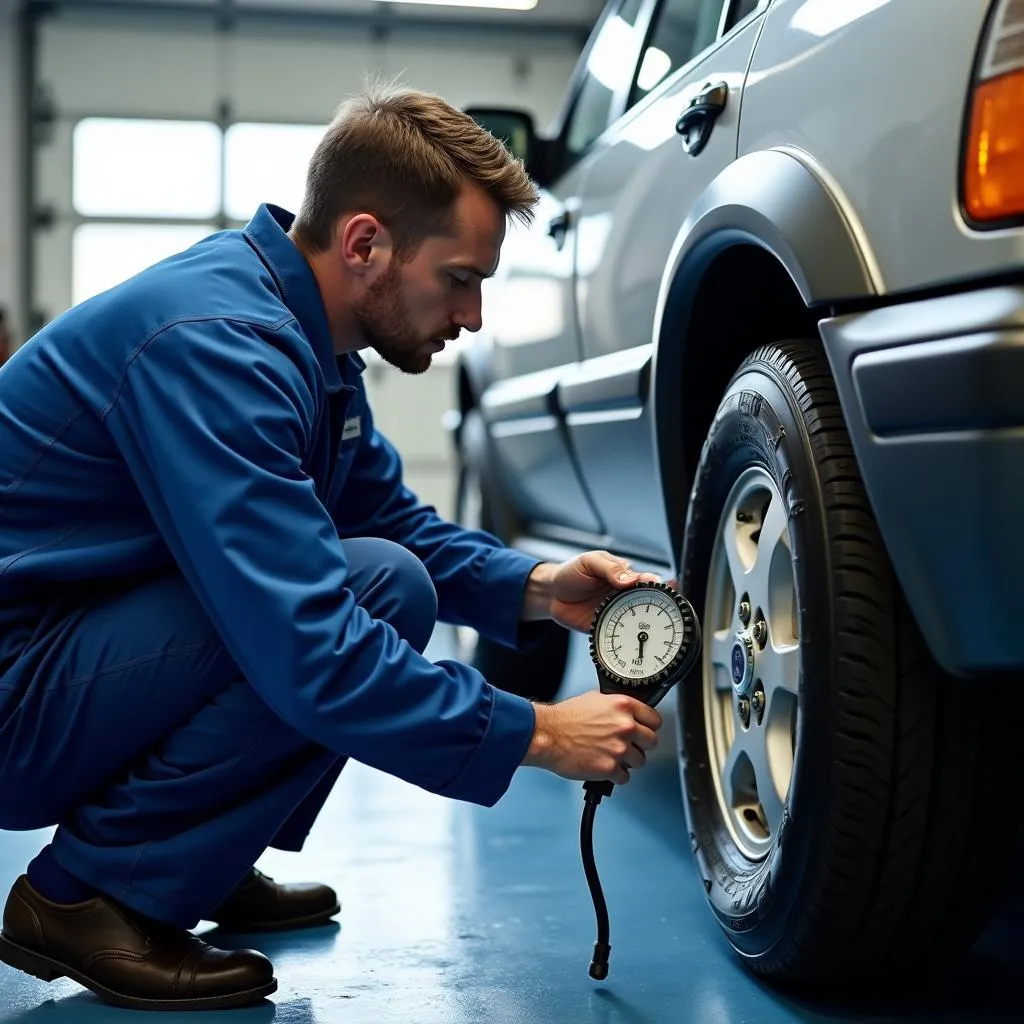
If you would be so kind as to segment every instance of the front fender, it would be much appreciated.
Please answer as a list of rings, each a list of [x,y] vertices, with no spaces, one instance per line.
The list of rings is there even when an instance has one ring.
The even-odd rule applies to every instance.
[[[724,169],[698,198],[678,234],[662,276],[652,334],[651,402],[656,462],[664,484],[678,482],[678,468],[684,464],[679,402],[688,327],[704,274],[713,261],[730,247],[755,245],[769,252],[786,271],[808,308],[874,297],[884,292],[884,282],[853,210],[806,153],[793,149],[776,149],[747,154]],[[736,281],[736,302],[743,303],[743,281]]]
[[[884,289],[879,269],[853,210],[806,153],[793,149],[776,149],[748,154],[727,166],[698,198],[677,237],[663,275],[658,306],[659,315],[666,310],[674,283],[693,256],[716,238],[725,244],[752,243],[770,251],[786,269],[807,306],[879,295]],[[660,318],[655,324],[655,342],[660,335]]]

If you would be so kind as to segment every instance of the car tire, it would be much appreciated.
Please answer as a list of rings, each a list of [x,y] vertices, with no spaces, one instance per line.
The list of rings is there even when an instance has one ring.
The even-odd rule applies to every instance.
[[[455,657],[477,668],[489,682],[501,689],[542,703],[554,700],[562,684],[568,659],[570,637],[567,629],[554,628],[527,651],[519,652],[481,636],[469,627],[456,627],[455,631]],[[513,535],[511,516],[492,475],[485,471],[487,444],[484,423],[478,411],[472,410],[464,416],[459,436],[459,466],[455,504],[457,521],[468,528],[484,530],[507,543]]]
[[[728,385],[705,442],[693,484],[683,543],[681,582],[704,623],[703,667],[677,693],[682,787],[692,850],[709,906],[734,949],[753,971],[779,981],[816,982],[913,975],[941,968],[975,941],[1012,876],[1020,835],[1016,812],[1004,806],[1007,780],[1015,776],[1011,743],[999,729],[1008,712],[984,682],[957,680],[943,673],[929,655],[901,593],[862,482],[825,356],[813,341],[764,346],[747,358]]]

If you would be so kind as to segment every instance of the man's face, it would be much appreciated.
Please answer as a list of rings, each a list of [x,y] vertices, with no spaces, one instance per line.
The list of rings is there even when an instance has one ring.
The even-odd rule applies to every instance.
[[[443,349],[445,341],[455,340],[463,329],[474,332],[481,328],[481,281],[495,272],[505,231],[504,218],[498,205],[482,190],[466,188],[455,203],[452,234],[427,237],[408,261],[401,262],[392,257],[385,271],[367,289],[354,311],[366,342],[388,362],[406,373],[417,374],[429,369],[433,354]]]

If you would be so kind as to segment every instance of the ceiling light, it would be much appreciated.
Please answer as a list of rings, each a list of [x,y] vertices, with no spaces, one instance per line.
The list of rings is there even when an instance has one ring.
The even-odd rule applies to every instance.
[[[538,0],[382,0],[382,2],[390,2],[471,8],[479,8],[513,10],[525,11],[534,9],[537,5]]]

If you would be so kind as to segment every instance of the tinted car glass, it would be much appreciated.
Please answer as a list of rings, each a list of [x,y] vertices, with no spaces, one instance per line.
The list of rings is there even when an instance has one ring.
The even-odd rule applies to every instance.
[[[566,150],[570,160],[580,155],[606,129],[615,95],[626,88],[634,70],[633,57],[637,17],[643,5],[641,0],[625,0],[619,10],[607,19],[594,43],[587,61],[586,73],[571,114],[566,137]]]
[[[724,0],[663,0],[654,17],[654,23],[641,59],[630,100],[630,105],[640,100],[666,78],[714,42],[717,36]]]

